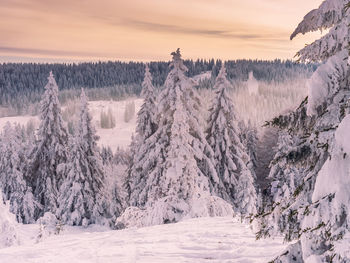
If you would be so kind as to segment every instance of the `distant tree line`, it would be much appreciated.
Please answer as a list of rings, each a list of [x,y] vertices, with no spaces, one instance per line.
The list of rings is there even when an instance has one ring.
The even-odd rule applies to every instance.
[[[107,62],[67,64],[5,63],[0,65],[0,106],[16,110],[7,115],[21,114],[28,112],[28,105],[40,101],[41,96],[44,91],[41,87],[45,86],[47,76],[50,71],[54,72],[58,85],[63,92],[66,90],[78,90],[77,94],[83,86],[86,90],[106,88],[113,90],[107,93],[112,97],[117,98],[132,94],[139,95],[144,74],[145,63],[137,62],[118,62]],[[228,79],[240,81],[248,79],[248,73],[253,70],[255,79],[269,81],[282,81],[295,78],[301,75],[309,75],[317,68],[317,64],[299,64],[288,60],[284,61],[280,60],[267,61],[255,60],[237,60],[226,62]],[[221,68],[222,60],[205,60],[201,59],[196,61],[190,60],[185,60],[184,63],[188,69],[187,73],[190,78],[203,72],[211,71],[214,79]],[[153,86],[158,87],[163,85],[169,70],[169,62],[151,62],[149,65],[151,73],[153,77]],[[93,94],[88,94],[92,99],[94,98]]]

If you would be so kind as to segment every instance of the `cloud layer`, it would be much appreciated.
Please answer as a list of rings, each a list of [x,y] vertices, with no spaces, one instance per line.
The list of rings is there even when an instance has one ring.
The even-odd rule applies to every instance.
[[[239,0],[220,0],[216,1],[204,0],[130,0],[87,0],[73,1],[63,0],[59,1],[49,0],[2,0],[0,7],[0,60],[23,57],[39,58],[93,60],[119,59],[124,60],[167,60],[169,52],[176,47],[181,47],[186,58],[220,58],[224,59],[253,58],[271,59],[276,58],[292,58],[296,51],[306,43],[311,41],[315,34],[310,37],[301,37],[290,43],[289,35],[305,13],[319,5],[321,0],[289,0],[280,1],[272,0],[252,0],[243,2]]]

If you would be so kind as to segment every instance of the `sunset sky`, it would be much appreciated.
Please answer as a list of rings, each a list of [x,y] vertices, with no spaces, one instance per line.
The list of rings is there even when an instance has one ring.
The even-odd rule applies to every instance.
[[[23,62],[54,61],[135,60],[147,61],[154,60],[170,60],[170,52],[180,47],[185,58],[218,58],[225,59],[252,58],[266,59],[283,58],[293,58],[297,50],[320,36],[320,32],[299,36],[291,42],[288,37],[307,12],[319,6],[322,0],[160,0],[15,0],[0,0],[0,61],[19,61]]]

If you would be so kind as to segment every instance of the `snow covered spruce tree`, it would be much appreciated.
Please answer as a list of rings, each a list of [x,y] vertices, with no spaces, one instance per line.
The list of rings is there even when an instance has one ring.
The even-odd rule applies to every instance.
[[[170,71],[165,83],[165,87],[160,95],[158,107],[159,120],[157,131],[142,143],[135,157],[133,168],[129,177],[130,181],[130,204],[137,207],[129,207],[117,221],[117,225],[129,226],[136,225],[149,225],[176,222],[186,216],[192,217],[214,215],[232,214],[232,206],[220,198],[209,195],[212,181],[219,182],[212,160],[213,153],[206,141],[204,133],[201,129],[198,113],[199,107],[199,100],[193,87],[195,83],[184,74],[187,70],[183,63],[179,49],[172,53],[173,59]]]
[[[214,88],[216,95],[210,109],[210,115],[208,123],[207,135],[207,139],[214,152],[215,168],[220,179],[217,183],[213,184],[215,191],[219,196],[235,205],[236,211],[242,214],[254,214],[256,211],[256,206],[257,198],[254,183],[254,177],[251,171],[247,166],[251,160],[246,152],[246,148],[242,143],[240,137],[240,130],[238,126],[238,121],[235,110],[227,89],[231,86],[226,77],[226,70],[223,63],[215,83]]]
[[[130,196],[130,184],[132,180],[131,175],[134,179],[135,175],[132,173],[134,164],[137,162],[137,158],[136,154],[141,146],[147,138],[154,134],[157,129],[156,119],[157,117],[157,109],[156,100],[155,89],[152,83],[152,78],[149,67],[146,63],[144,80],[142,83],[142,87],[141,96],[145,99],[138,114],[136,130],[136,136],[132,135],[131,145],[129,146],[130,150],[130,161],[128,169],[128,176],[126,188]]]
[[[141,96],[145,99],[138,113],[138,117],[136,131],[138,140],[143,141],[152,135],[156,131],[157,127],[157,123],[156,118],[157,114],[156,109],[156,92],[154,87],[152,84],[152,78],[149,67],[147,63],[145,69],[145,74],[142,86]]]
[[[81,108],[78,122],[71,152],[70,161],[68,167],[68,175],[64,181],[60,189],[60,193],[58,201],[59,205],[57,214],[63,223],[71,225],[86,225],[94,223],[101,223],[105,212],[104,202],[106,201],[105,192],[105,177],[102,159],[98,150],[97,143],[98,137],[92,123],[92,118],[88,109],[88,100],[82,88],[81,97]]]
[[[15,214],[18,222],[23,223],[34,223],[34,212],[37,205],[32,194],[32,189],[28,186],[26,181],[25,181],[23,172],[26,157],[24,152],[25,148],[17,131],[13,128],[9,122],[5,126],[1,137],[0,152],[0,188],[3,194],[3,199],[10,202],[10,211]]]
[[[67,132],[62,119],[60,104],[58,98],[58,87],[51,71],[50,73],[44,94],[41,101],[41,111],[40,118],[41,120],[37,136],[38,138],[30,154],[29,166],[26,172],[26,176],[31,182],[35,197],[41,205],[42,209],[38,210],[35,215],[36,219],[43,215],[46,212],[56,213],[58,191],[67,173],[66,164],[68,160],[68,150],[67,146],[68,138]]]
[[[277,233],[284,233],[286,241],[297,240],[284,254],[277,258],[274,262],[350,262],[350,202],[349,191],[350,187],[349,152],[349,123],[350,75],[348,62],[349,58],[348,44],[350,39],[350,10],[345,7],[348,1],[342,0],[326,0],[319,7],[306,15],[291,37],[320,29],[330,28],[328,33],[297,53],[301,61],[320,61],[324,62],[313,75],[308,83],[309,89],[309,96],[295,112],[274,119],[271,124],[285,131],[279,146],[280,151],[272,162],[271,176],[274,180],[272,187],[273,200],[272,205],[260,217],[260,231],[257,235],[268,236]],[[293,174],[294,180],[288,179]]]

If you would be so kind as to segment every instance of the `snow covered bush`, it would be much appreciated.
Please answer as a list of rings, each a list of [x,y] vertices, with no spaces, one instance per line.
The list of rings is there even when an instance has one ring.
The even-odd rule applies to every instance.
[[[171,196],[165,197],[156,201],[149,206],[141,207],[141,208],[132,206],[127,208],[121,216],[117,220],[115,225],[117,229],[121,229],[131,227],[141,227],[178,222],[183,219],[190,218],[204,217],[227,216],[235,216],[231,205],[219,197],[203,194],[203,196],[196,196],[192,198],[190,202],[180,199],[175,196]]]
[[[39,228],[36,240],[36,242],[40,242],[46,238],[52,235],[57,233],[57,227],[59,223],[59,221],[56,216],[53,213],[49,212],[45,212],[43,216],[39,218],[36,222],[38,224]]]

